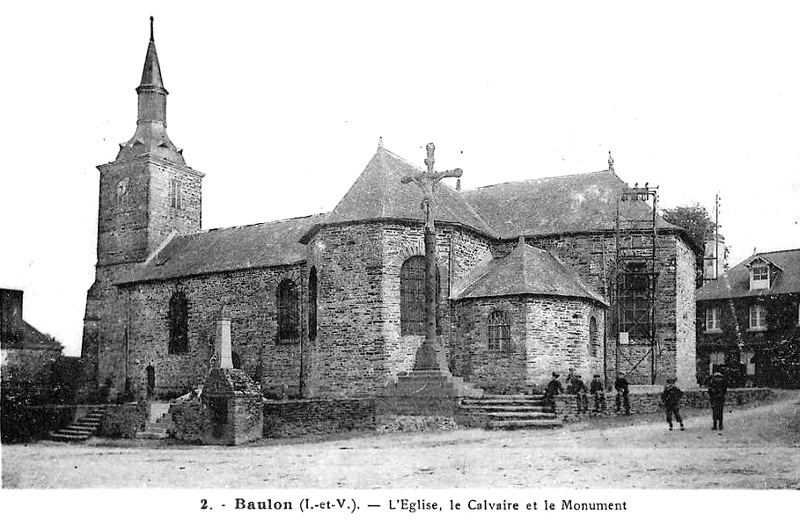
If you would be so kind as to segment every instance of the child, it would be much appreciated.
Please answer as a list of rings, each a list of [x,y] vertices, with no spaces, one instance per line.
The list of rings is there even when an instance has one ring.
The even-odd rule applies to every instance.
[[[673,428],[673,415],[678,422],[682,431],[685,429],[679,409],[681,400],[683,393],[675,384],[676,380],[675,378],[668,378],[661,397],[666,410],[666,417],[670,432]]]
[[[599,374],[595,374],[592,381],[590,385],[590,392],[594,397],[594,408],[595,412],[605,411],[606,406],[605,399],[604,386]]]
[[[553,407],[555,403],[555,395],[562,394],[564,390],[562,385],[559,379],[559,375],[557,372],[553,372],[551,381],[548,384],[545,391],[545,401],[547,405]]]

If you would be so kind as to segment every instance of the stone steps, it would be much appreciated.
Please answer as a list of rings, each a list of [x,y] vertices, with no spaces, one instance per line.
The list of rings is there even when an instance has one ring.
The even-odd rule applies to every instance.
[[[170,411],[171,403],[151,403],[150,408],[149,419],[145,427],[145,430],[136,432],[136,439],[166,439],[170,437],[170,433],[173,427],[172,417]]]
[[[501,396],[485,396],[477,398],[463,398],[459,407],[460,416],[459,422],[472,426],[479,426],[489,429],[519,429],[552,428],[562,426],[562,422],[553,412],[551,407],[544,404],[543,395],[505,395]]]
[[[50,432],[49,437],[52,440],[64,442],[80,442],[84,441],[97,432],[103,415],[103,411],[102,407],[92,409],[84,416],[78,419],[68,426],[56,432]]]

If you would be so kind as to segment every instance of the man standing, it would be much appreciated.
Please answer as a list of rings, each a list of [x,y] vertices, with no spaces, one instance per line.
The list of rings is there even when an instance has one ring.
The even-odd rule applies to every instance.
[[[614,387],[616,391],[616,412],[619,413],[622,405],[623,405],[626,415],[630,415],[629,388],[629,384],[626,378],[626,374],[621,372],[615,381]]]
[[[665,386],[661,398],[666,410],[666,417],[670,432],[673,428],[673,416],[679,424],[682,431],[685,429],[680,412],[680,403],[683,393],[675,384],[676,380],[675,378],[667,378]]]
[[[550,406],[555,406],[555,395],[563,394],[563,387],[559,379],[559,375],[557,372],[553,372],[551,381],[548,384],[545,390],[545,402]]]
[[[591,383],[590,384],[590,394],[593,395],[594,401],[594,411],[596,412],[605,411],[606,405],[605,400],[604,387],[599,374],[595,374]]]
[[[727,389],[727,384],[723,375],[716,371],[712,376],[711,382],[709,383],[708,392],[711,404],[713,425],[712,430],[723,430],[723,411]]]

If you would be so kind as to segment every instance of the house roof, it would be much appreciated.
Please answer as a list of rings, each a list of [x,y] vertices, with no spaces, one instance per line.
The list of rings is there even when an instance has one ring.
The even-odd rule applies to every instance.
[[[464,198],[503,238],[583,232],[590,230],[614,230],[616,226],[617,194],[628,186],[613,171],[606,170],[597,172],[503,183],[461,192]],[[642,201],[621,204],[622,215],[627,220],[636,219],[641,220],[640,227],[647,226],[646,221],[652,219],[652,206]],[[657,221],[659,229],[681,229],[658,216]]]
[[[460,293],[455,299],[507,296],[512,295],[539,295],[591,299],[607,305],[606,300],[598,293],[582,282],[576,273],[553,254],[547,251],[535,248],[520,241],[513,251],[504,258],[492,260],[484,274]]]
[[[425,215],[421,207],[422,193],[419,187],[414,183],[405,184],[401,182],[404,177],[418,173],[420,169],[384,148],[380,147],[351,187],[334,209],[320,224],[309,231],[303,240],[308,240],[319,227],[352,222],[391,220],[406,220],[423,222]],[[499,235],[463,198],[460,193],[444,183],[439,183],[435,192],[434,218],[437,222],[463,225],[485,235],[495,238]]]
[[[748,297],[776,294],[800,293],[800,249],[794,249],[770,252],[755,253],[729,270],[716,280],[708,282],[696,291],[696,297],[697,301],[720,299]],[[770,288],[750,291],[750,272],[748,266],[757,258],[761,258],[778,268],[770,276]]]
[[[306,258],[305,246],[299,242],[300,237],[312,226],[320,222],[326,214],[319,214],[252,225],[208,230],[193,234],[174,237],[156,254],[151,257],[143,266],[133,272],[129,278],[121,280],[121,284],[182,277],[252,268],[294,264]]]

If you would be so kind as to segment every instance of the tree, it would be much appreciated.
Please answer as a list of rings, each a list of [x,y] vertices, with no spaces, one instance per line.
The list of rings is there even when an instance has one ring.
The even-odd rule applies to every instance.
[[[696,202],[694,205],[671,208],[665,208],[662,213],[664,219],[671,223],[684,228],[687,232],[691,247],[695,250],[696,256],[696,283],[697,287],[701,286],[703,282],[703,278],[705,247],[706,238],[715,236],[716,228],[715,224],[711,219],[706,209]]]
[[[705,208],[696,202],[693,206],[681,206],[673,208],[667,208],[663,210],[663,215],[664,219],[671,223],[684,228],[687,232],[694,248],[702,253],[705,241],[707,236],[713,236],[715,232],[715,225]],[[698,261],[702,262],[702,254],[701,254]]]

